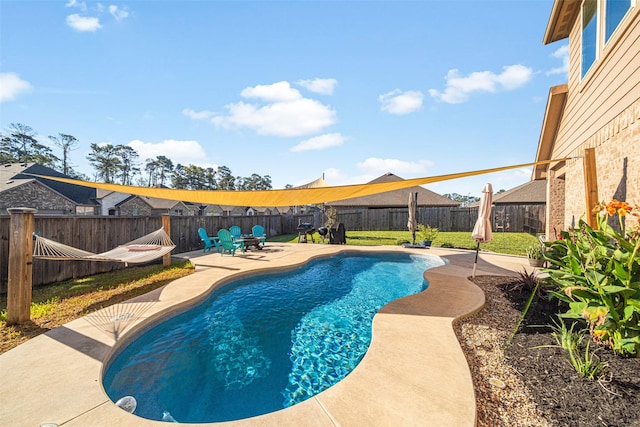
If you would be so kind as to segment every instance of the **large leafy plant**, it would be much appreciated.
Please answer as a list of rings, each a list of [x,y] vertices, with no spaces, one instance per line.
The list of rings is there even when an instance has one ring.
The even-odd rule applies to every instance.
[[[625,216],[631,213],[633,208],[625,202],[614,201],[598,206],[597,229],[594,229],[581,219],[578,228],[561,234],[561,239],[546,243],[551,249],[544,254],[550,265],[546,270],[556,287],[550,294],[569,304],[569,310],[562,316],[570,318],[584,319],[594,340],[612,348],[615,353],[622,355],[640,357],[640,226],[636,225],[628,232],[625,227]],[[618,230],[611,226],[608,221],[613,216],[618,216],[619,224]]]

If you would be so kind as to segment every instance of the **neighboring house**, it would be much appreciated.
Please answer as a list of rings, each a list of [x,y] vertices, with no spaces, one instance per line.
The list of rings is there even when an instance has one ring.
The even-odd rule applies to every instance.
[[[132,196],[130,194],[112,191],[97,189],[96,192],[96,200],[100,203],[101,207],[100,214],[103,215],[111,215],[109,216],[117,215],[117,210],[116,205]]]
[[[407,228],[409,194],[417,191],[417,222],[448,230],[451,209],[459,207],[459,203],[420,186],[402,189],[326,203],[326,207],[334,208],[336,213],[337,221],[344,223],[347,230],[400,230]],[[387,173],[369,182],[374,183],[398,181],[403,179],[391,173]]]
[[[271,215],[278,214],[278,213],[277,209],[274,214],[273,208],[274,209],[276,208],[262,207],[248,207],[246,211],[246,215],[248,216],[263,215]]]
[[[300,214],[309,213],[319,209],[317,206],[310,206],[290,206],[288,209],[285,207],[280,208],[279,212],[283,213],[292,214]],[[315,180],[305,184],[298,186],[292,188],[294,189],[301,189],[318,188],[327,187],[328,185],[324,178],[324,173],[323,176]]]
[[[223,208],[219,205],[205,205],[201,206],[202,215],[205,216],[223,216],[224,212]]]
[[[416,186],[408,188],[348,199],[328,203],[326,204],[336,208],[339,212],[348,208],[367,209],[394,208],[407,208],[409,199],[409,193],[414,192],[418,192],[417,203],[418,207],[458,207],[459,203],[420,186]],[[402,180],[404,179],[391,173],[387,173],[367,183],[369,184]]]
[[[546,181],[538,180],[540,181],[531,181],[501,193],[494,194],[493,199],[493,231],[522,231],[534,234],[545,232],[546,187]]]
[[[536,156],[537,161],[566,158],[571,160],[534,167],[533,179],[546,181],[547,192],[546,233],[552,235],[554,228],[558,230],[566,229],[586,215],[594,206],[587,206],[587,200],[609,201],[613,198],[640,205],[640,3],[635,0],[555,0],[544,37],[545,44],[567,39],[569,44],[569,64],[568,83],[550,88]],[[595,183],[586,186],[595,176]],[[590,163],[589,159],[594,157],[595,161]]]
[[[49,180],[29,175],[30,174],[71,178],[51,168],[32,163],[13,163],[11,164],[0,165],[0,214],[8,214],[7,209],[13,207],[25,207],[38,209],[38,215],[100,215],[100,207],[96,199],[96,189]]]
[[[115,205],[116,215],[121,216],[160,216],[164,214],[168,214],[174,216],[194,216],[199,215],[200,210],[198,206],[179,201],[134,195]]]
[[[224,205],[220,205],[221,210],[222,208],[223,216],[245,216],[246,212],[246,207],[236,206]]]

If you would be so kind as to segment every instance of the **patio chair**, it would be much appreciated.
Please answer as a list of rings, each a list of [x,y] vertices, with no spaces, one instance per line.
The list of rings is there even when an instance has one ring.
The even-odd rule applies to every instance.
[[[234,256],[237,249],[241,249],[242,253],[246,252],[245,251],[244,242],[240,241],[238,242],[234,241],[233,236],[229,230],[225,229],[218,230],[218,234],[219,243],[221,247],[221,255],[224,255],[225,252],[227,252],[233,256]]]
[[[233,237],[234,240],[240,239],[244,236],[242,236],[241,228],[238,226],[234,225],[230,227],[228,231],[230,232]]]
[[[215,237],[209,237],[205,229],[201,227],[197,230],[200,237],[204,244],[203,252],[211,251],[214,247],[217,253],[220,251],[220,246]]]
[[[256,238],[260,239],[261,242],[264,246],[264,244],[266,240],[266,235],[263,226],[259,225],[254,225],[252,228],[252,236]]]

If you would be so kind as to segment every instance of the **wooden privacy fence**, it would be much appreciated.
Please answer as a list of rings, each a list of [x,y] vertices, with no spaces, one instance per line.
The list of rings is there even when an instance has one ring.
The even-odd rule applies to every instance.
[[[158,216],[148,217],[80,216],[36,216],[34,222],[34,230],[45,237],[70,246],[96,253],[104,252],[156,230],[162,226],[162,218]],[[311,223],[316,227],[322,225],[322,214],[318,212],[314,214],[298,215],[243,216],[170,216],[171,238],[176,245],[175,254],[201,249],[202,245],[197,232],[199,227],[205,228],[210,235],[215,235],[219,229],[237,225],[241,227],[243,233],[250,233],[253,225],[258,224],[263,226],[268,236],[295,233],[299,223]],[[338,222],[343,222],[347,231],[374,230],[407,230],[408,208],[366,209],[339,209],[337,217]],[[64,262],[35,259],[33,263],[33,285],[46,284],[123,268],[123,263],[79,261]],[[543,233],[545,226],[545,205],[504,205],[493,208],[493,232],[506,231],[536,233]],[[478,208],[419,207],[417,211],[417,222],[446,231],[471,232],[477,218]],[[0,216],[0,293],[5,294],[7,289],[10,216]]]
[[[102,253],[145,235],[162,227],[162,217],[66,216],[36,216],[34,220],[34,231],[44,237],[66,245],[96,253]],[[241,227],[243,233],[250,233],[253,225],[258,224],[263,226],[268,236],[295,233],[299,222],[310,222],[319,227],[320,219],[310,215],[285,215],[230,217],[204,216],[170,216],[171,238],[175,245],[174,254],[202,249],[203,245],[198,236],[198,227],[204,227],[210,235],[215,235],[219,229],[237,225]],[[124,267],[123,263],[111,262],[81,261],[58,261],[34,259],[32,273],[34,286],[110,271]],[[7,294],[9,245],[9,234],[10,216],[0,216],[0,294]]]
[[[408,214],[408,208],[339,208],[337,215],[337,221],[343,223],[348,231],[368,230],[372,231],[395,230],[407,230]],[[533,234],[545,232],[545,205],[497,205],[492,208],[492,223],[493,231],[527,232]],[[417,222],[435,227],[444,232],[471,232],[477,219],[478,213],[478,207],[463,208],[455,207],[418,207],[417,212]]]

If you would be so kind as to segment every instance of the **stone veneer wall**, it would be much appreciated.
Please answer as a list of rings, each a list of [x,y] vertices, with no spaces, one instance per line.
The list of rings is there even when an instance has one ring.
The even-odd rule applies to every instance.
[[[151,216],[152,212],[152,208],[146,203],[145,203],[138,198],[134,198],[130,200],[122,203],[119,208],[119,216],[134,216],[134,212],[137,208],[137,216]]]
[[[75,215],[75,211],[76,205],[70,200],[36,181],[32,181],[25,184],[3,191],[0,195],[0,214],[7,214],[7,208],[18,207],[25,207],[38,209],[40,213],[69,214]]]
[[[606,125],[585,141],[571,153],[571,157],[581,157],[567,161],[565,176],[564,229],[570,227],[573,218],[576,224],[580,218],[584,218],[586,213],[583,162],[582,156],[585,148],[595,148],[598,191],[598,200],[607,202],[614,198],[621,201],[626,201],[640,209],[640,98]],[[635,221],[633,217],[628,216],[628,227]]]

